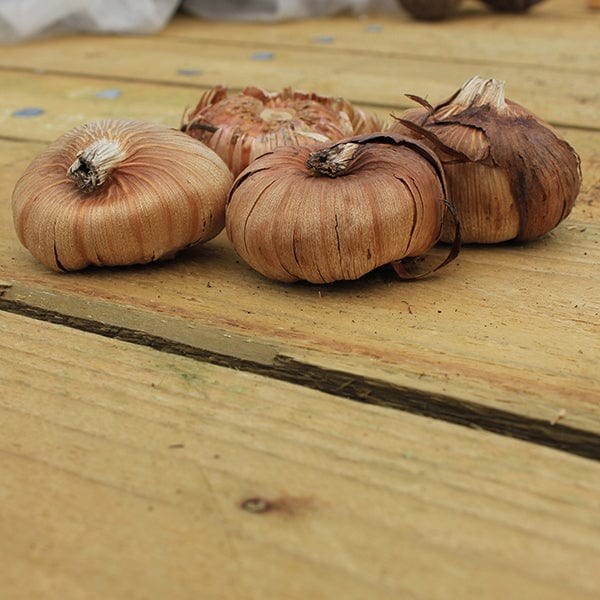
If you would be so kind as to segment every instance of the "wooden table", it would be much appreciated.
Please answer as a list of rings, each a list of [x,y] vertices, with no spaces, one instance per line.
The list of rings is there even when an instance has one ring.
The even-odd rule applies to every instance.
[[[113,37],[74,35],[0,47],[0,286],[1,359],[0,364],[0,598],[15,599],[405,599],[596,599],[600,597],[600,225],[599,14],[572,0],[547,0],[526,16],[498,16],[469,1],[461,18],[437,24],[415,23],[402,15],[343,17],[270,25],[206,22],[179,14],[159,35]],[[409,105],[405,92],[442,100],[474,73],[507,80],[507,94],[555,125],[581,154],[584,185],[571,217],[537,243],[465,248],[456,262],[426,280],[402,284],[383,272],[336,285],[278,284],[265,279],[238,260],[224,235],[167,263],[57,275],[40,266],[19,244],[11,224],[10,191],[27,164],[49,142],[79,123],[105,117],[129,117],[178,126],[185,108],[193,106],[203,90],[221,82],[236,90],[253,83],[274,90],[287,86],[346,97],[384,117]],[[22,108],[43,108],[38,116],[14,117]]]

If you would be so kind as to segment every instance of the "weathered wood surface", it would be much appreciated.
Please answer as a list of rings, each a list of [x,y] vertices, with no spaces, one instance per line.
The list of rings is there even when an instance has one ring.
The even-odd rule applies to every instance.
[[[0,322],[0,386],[12,392],[0,395],[0,560],[0,589],[7,600],[100,598],[147,599],[375,598],[579,599],[598,598],[597,558],[600,553],[600,463],[510,439],[376,407],[361,406],[322,393],[17,316],[4,314]]]
[[[178,16],[160,36],[109,37],[95,36],[61,38],[59,51],[54,39],[40,40],[2,48],[0,63],[4,77],[17,77],[25,71],[46,75],[53,73],[95,76],[95,81],[154,81],[180,89],[224,83],[236,88],[253,83],[279,89],[282,85],[296,85],[325,93],[342,94],[364,104],[382,107],[383,111],[409,105],[404,93],[417,93],[436,101],[446,97],[475,72],[508,79],[508,94],[553,123],[598,129],[597,107],[598,48],[596,41],[598,15],[568,0],[552,0],[526,16],[495,15],[475,2],[467,3],[463,17],[440,26],[410,21],[400,15],[380,17],[319,19],[266,26],[248,23],[209,23]],[[272,60],[251,61],[253,53],[260,50],[272,53]],[[86,88],[80,85],[71,92],[80,100],[85,98]],[[197,94],[189,93],[189,104],[197,100]],[[147,99],[153,99],[152,90],[148,89]],[[7,79],[6,89],[14,89]],[[144,101],[128,97],[135,103]]]
[[[554,436],[559,429],[546,427],[558,412],[565,412],[564,424],[584,432],[599,433],[598,338],[599,229],[596,221],[600,172],[596,106],[590,100],[599,88],[592,64],[576,69],[563,49],[537,66],[502,61],[487,54],[490,70],[514,69],[509,82],[522,88],[523,101],[554,122],[574,122],[579,128],[561,130],[583,156],[584,188],[571,218],[543,240],[532,244],[466,248],[458,261],[430,280],[402,285],[379,273],[355,282],[323,287],[273,284],[238,262],[224,236],[171,262],[153,266],[58,275],[47,272],[19,246],[11,226],[9,202],[2,203],[2,278],[12,287],[3,296],[4,304],[27,306],[28,288],[43,306],[34,307],[43,318],[58,304],[67,316],[105,322],[115,328],[132,329],[128,315],[133,315],[140,337],[156,335],[156,323],[167,321],[165,341],[177,343],[178,320],[214,330],[218,336],[240,335],[256,346],[275,346],[275,356],[318,367],[313,386],[329,389],[324,368],[350,374],[340,387],[361,387],[350,395],[407,408],[405,392],[412,390],[428,405],[435,396],[488,409],[493,428],[508,429],[511,414],[528,418]],[[561,44],[591,43],[591,17],[558,1],[527,17],[499,17],[488,12],[441,25],[416,24],[397,17],[385,17],[381,41],[355,55],[310,40],[316,28],[336,27],[347,46],[352,27],[363,27],[365,21],[348,19],[309,21],[271,27],[208,23],[180,17],[160,36],[77,36],[40,40],[2,48],[0,62],[5,68],[1,194],[7,199],[18,175],[43,144],[73,126],[93,118],[127,116],[178,126],[184,107],[193,105],[200,91],[195,85],[223,82],[282,86],[294,83],[326,94],[343,73],[344,83],[336,92],[392,109],[402,103],[395,76],[398,71],[409,89],[419,88],[420,77],[430,85],[443,85],[447,94],[480,65],[481,57],[471,60],[464,53],[465,32],[491,30],[508,46],[523,45],[525,32],[536,31],[540,43],[524,45],[534,63],[542,40],[553,49],[558,25],[567,31]],[[424,27],[457,42],[440,62],[405,54],[393,45],[390,35],[400,35],[401,40],[422,39]],[[280,47],[272,61],[248,61],[249,52],[267,43]],[[46,112],[35,118],[13,118],[14,109],[40,104]],[[469,411],[444,417],[487,427],[486,418]],[[226,343],[219,352],[234,363],[248,346]],[[122,95],[114,99],[98,98],[95,93],[114,85]],[[204,353],[214,352],[199,335],[189,344]],[[181,67],[203,67],[199,76],[180,76]],[[582,77],[581,87],[563,84],[570,76]],[[373,386],[380,387],[385,398],[376,397]],[[495,410],[507,413],[507,422]]]
[[[0,588],[10,599],[38,597],[83,598],[365,598],[598,598],[599,474],[600,451],[600,271],[600,139],[597,30],[600,16],[569,0],[547,0],[526,17],[500,17],[469,3],[466,17],[441,24],[417,24],[400,16],[326,19],[266,26],[203,22],[179,16],[159,36],[66,36],[0,48],[0,346],[0,453]],[[156,265],[61,274],[48,272],[20,246],[11,224],[10,193],[20,173],[45,144],[81,122],[107,117],[132,117],[178,127],[184,109],[193,105],[204,88],[215,84],[284,86],[345,95],[384,116],[407,105],[405,91],[442,99],[473,73],[507,78],[509,94],[555,124],[582,156],[584,187],[570,219],[538,243],[465,248],[457,262],[427,280],[400,284],[385,270],[358,281],[325,286],[273,284],[237,260],[224,235],[173,260]],[[260,515],[241,510],[240,503],[253,496],[275,501],[273,510]],[[40,116],[19,119],[12,113],[27,106],[43,108]],[[272,61],[251,61],[252,52],[273,52]],[[113,99],[95,95],[108,88],[121,92]],[[180,69],[200,69],[201,73],[182,75]]]
[[[412,21],[399,14],[394,16],[364,15],[359,19],[348,17],[336,18],[334,26],[329,19],[284,22],[269,28],[253,23],[220,23],[218,28],[207,26],[189,27],[188,20],[182,17],[175,18],[163,35],[186,40],[207,42],[227,46],[233,42],[274,47],[289,47],[314,48],[321,52],[324,44],[331,51],[393,55],[422,59],[426,58],[439,63],[462,62],[492,66],[505,64],[574,70],[598,73],[596,34],[598,24],[577,0],[547,0],[525,17],[491,13],[477,0],[464,0],[460,19],[446,21],[443,25]]]
[[[600,231],[592,219],[596,209],[592,185],[572,218],[545,239],[530,245],[511,245],[498,248],[466,248],[457,262],[431,279],[409,284],[399,283],[384,271],[357,282],[329,286],[283,285],[267,281],[237,260],[224,235],[167,263],[123,269],[93,270],[66,275],[50,273],[21,248],[13,232],[8,202],[3,205],[1,225],[2,279],[13,286],[4,292],[1,302],[17,304],[16,310],[36,309],[42,319],[56,311],[67,316],[75,327],[132,331],[141,340],[159,337],[176,352],[180,343],[233,365],[269,347],[269,363],[248,366],[300,381],[309,372],[309,385],[333,392],[346,392],[359,399],[388,404],[478,426],[511,432],[511,414],[526,417],[525,432],[536,438],[539,428],[559,445],[568,443],[559,428],[550,425],[557,413],[566,411],[562,424],[587,433],[600,433],[598,370],[598,271]],[[0,186],[4,198],[10,194],[10,183],[41,145],[5,141]],[[581,438],[586,455],[594,451],[597,440]],[[332,370],[348,374],[347,379],[331,385]],[[440,408],[432,400],[439,395],[448,399]],[[409,404],[414,393],[421,404]]]
[[[403,96],[410,93],[438,100],[445,99],[473,75],[494,76],[508,81],[507,95],[556,124],[571,126],[600,128],[600,122],[595,106],[597,88],[588,72],[547,70],[534,66],[486,65],[457,62],[451,70],[432,60],[405,58],[401,56],[374,56],[364,53],[354,55],[350,52],[329,52],[325,61],[313,50],[279,49],[273,61],[251,61],[252,51],[246,46],[231,48],[208,44],[192,44],[186,41],[163,39],[160,44],[152,39],[122,39],[106,45],[106,38],[91,37],[86,39],[70,38],[64,41],[64,55],[54,56],[49,52],[49,42],[33,42],[22,48],[10,48],[0,53],[0,66],[19,66],[26,70],[32,66],[55,73],[90,74],[109,79],[138,79],[154,82],[170,83],[177,78],[177,68],[199,68],[203,73],[187,79],[202,87],[224,82],[235,89],[255,83],[270,89],[280,89],[284,84],[301,89],[317,90],[325,95],[341,95],[354,98],[357,103],[407,107],[412,104]],[[568,113],[561,109],[560,102],[563,98],[573,106]],[[132,60],[122,61],[122,55],[132,56]],[[81,54],[77,61],[72,58],[79,50]],[[146,66],[147,61],[154,66],[150,71]],[[377,90],[377,99],[373,98],[372,90]],[[390,78],[390,73],[398,73],[397,78]]]

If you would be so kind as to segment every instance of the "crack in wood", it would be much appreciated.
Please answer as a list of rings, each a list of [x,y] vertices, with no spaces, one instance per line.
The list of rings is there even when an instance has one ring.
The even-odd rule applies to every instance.
[[[276,352],[272,356],[266,355],[255,360],[170,339],[133,328],[102,322],[94,319],[65,314],[55,310],[30,304],[19,299],[8,298],[6,293],[11,286],[0,283],[0,310],[138,345],[216,365],[249,372],[299,385],[357,402],[388,408],[489,432],[551,448],[600,462],[600,435],[563,424],[517,414],[448,395],[398,385],[378,379],[313,365]]]

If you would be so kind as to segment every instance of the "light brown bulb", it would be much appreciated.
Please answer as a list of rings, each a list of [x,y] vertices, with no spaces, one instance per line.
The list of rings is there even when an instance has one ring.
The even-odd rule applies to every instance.
[[[214,237],[223,229],[226,199],[232,180],[231,172],[215,152],[183,133],[160,125],[128,120],[104,120],[76,127],[52,143],[34,159],[16,183],[12,196],[12,205],[15,229],[22,244],[42,263],[54,270],[78,270],[90,265],[105,266],[145,263],[173,256],[179,250]]]
[[[444,177],[441,166],[434,153],[418,142],[396,135],[376,133],[351,138],[323,147],[280,147],[256,159],[234,182],[226,212],[226,231],[235,250],[252,267],[267,277],[286,282],[301,280],[317,283],[356,279],[380,266],[425,253],[438,241],[446,214]],[[403,276],[401,268],[396,271]]]
[[[420,20],[441,20],[446,18],[452,14],[463,0],[398,0],[400,5],[413,17]]]
[[[376,118],[355,107],[349,102],[341,98],[332,98],[285,88],[281,93],[272,93],[258,87],[248,87],[238,94],[229,95],[226,86],[217,86],[202,95],[196,107],[186,115],[182,130],[213,148],[228,165],[234,175],[239,174],[254,158],[276,147],[286,145],[313,145],[320,142],[335,141],[354,134],[378,131],[381,127]]]
[[[463,243],[495,243],[514,239],[524,241],[538,238],[556,227],[571,211],[581,185],[580,160],[571,146],[549,125],[519,104],[505,98],[503,81],[473,77],[447,100],[434,106],[414,96],[422,106],[402,113],[391,130],[405,134],[409,132],[435,149],[444,166],[450,198],[456,207],[461,224]],[[445,230],[441,238],[448,241],[452,231]]]

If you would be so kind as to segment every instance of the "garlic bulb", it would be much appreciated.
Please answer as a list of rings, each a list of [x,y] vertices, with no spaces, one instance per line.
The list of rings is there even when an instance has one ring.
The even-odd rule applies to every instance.
[[[446,18],[458,7],[462,0],[398,0],[399,4],[416,19],[425,20],[441,20]]]
[[[532,6],[542,1],[543,0],[481,0],[486,4],[498,12],[526,12]]]
[[[229,166],[234,175],[239,174],[254,158],[275,147],[285,145],[312,145],[316,143],[338,140],[356,133],[365,133],[380,130],[379,121],[341,98],[332,98],[296,91],[286,88],[280,93],[271,93],[256,87],[247,87],[242,92],[229,96],[225,86],[217,86],[202,95],[196,107],[187,114],[182,130],[213,148]]]
[[[52,143],[34,159],[17,182],[12,195],[14,223],[20,241],[42,263],[54,270],[76,270],[91,265],[124,265],[149,262],[172,256],[179,250],[217,235],[223,228],[226,201],[232,178],[228,168],[214,152],[181,132],[159,125],[126,120],[104,120],[80,126],[68,132]]]
[[[279,147],[255,160],[235,181],[230,194],[226,215],[226,231],[235,250],[252,267],[267,277],[286,282],[301,280],[317,283],[356,279],[379,266],[392,263],[401,277],[409,276],[398,261],[406,257],[418,256],[432,248],[438,241],[446,211],[444,178],[441,165],[433,152],[414,140],[393,134],[376,133],[349,138],[325,147]],[[443,264],[455,257],[455,249]]]
[[[474,77],[468,81],[449,99],[434,106],[412,95],[422,106],[403,113],[391,130],[401,133],[412,131],[413,135],[435,149],[444,166],[451,201],[456,207],[461,225],[463,243],[494,243],[514,239],[524,241],[538,238],[556,227],[570,212],[580,189],[581,175],[579,158],[573,148],[546,123],[518,104],[504,97],[504,81]],[[441,239],[448,240],[452,233],[445,228]]]

